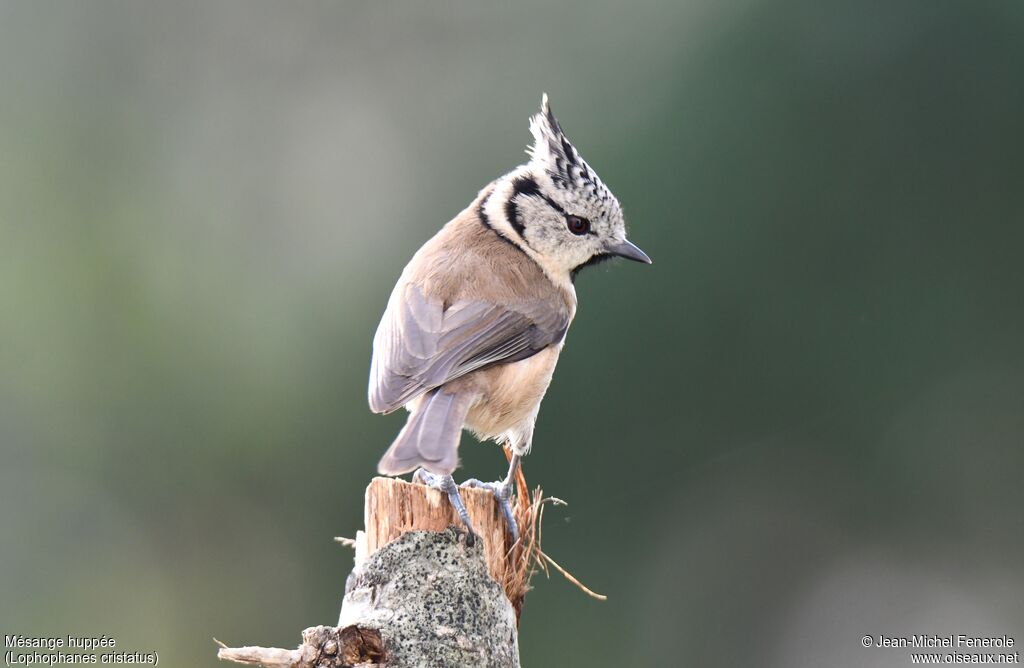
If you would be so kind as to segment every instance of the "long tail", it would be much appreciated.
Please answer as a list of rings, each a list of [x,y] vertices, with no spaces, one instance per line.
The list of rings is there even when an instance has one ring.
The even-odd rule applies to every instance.
[[[449,475],[456,469],[458,462],[458,447],[464,423],[472,398],[446,392],[441,387],[428,393],[411,414],[406,424],[378,464],[378,472],[383,475],[401,475],[422,466],[432,473]]]

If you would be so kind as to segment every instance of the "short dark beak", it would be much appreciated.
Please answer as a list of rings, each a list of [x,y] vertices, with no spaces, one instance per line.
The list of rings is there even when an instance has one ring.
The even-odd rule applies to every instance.
[[[624,241],[611,243],[606,246],[606,251],[610,254],[646,264],[652,264],[652,261],[647,254],[631,242],[627,240],[622,240]]]

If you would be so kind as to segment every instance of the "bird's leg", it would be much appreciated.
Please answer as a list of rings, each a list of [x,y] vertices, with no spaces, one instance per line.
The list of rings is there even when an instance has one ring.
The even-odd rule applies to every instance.
[[[514,479],[520,463],[521,455],[513,454],[510,460],[509,469],[506,477],[503,481],[489,482],[483,482],[477,479],[469,479],[462,483],[462,486],[488,489],[493,493],[501,508],[512,537],[513,543],[517,542],[519,538],[519,530],[512,511],[511,498],[514,487]]]
[[[459,488],[451,475],[440,475],[429,472],[423,468],[419,468],[414,472],[413,479],[442,492],[448,496],[449,500],[467,529],[467,544],[472,546],[475,541],[476,534],[473,528],[466,508],[459,492]]]

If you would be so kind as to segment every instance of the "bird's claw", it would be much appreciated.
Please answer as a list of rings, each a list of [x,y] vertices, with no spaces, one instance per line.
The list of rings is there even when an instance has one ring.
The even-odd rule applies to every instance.
[[[472,546],[476,538],[476,534],[472,526],[467,510],[459,492],[459,486],[489,490],[493,494],[499,505],[511,535],[513,544],[519,540],[519,529],[513,513],[511,501],[514,484],[511,480],[488,482],[484,482],[477,479],[469,479],[457,486],[451,475],[440,475],[432,473],[420,467],[413,475],[413,479],[442,492],[447,495],[451,504],[467,529],[467,544]]]
[[[459,492],[459,488],[451,475],[440,475],[432,473],[422,468],[418,468],[413,475],[413,479],[442,492],[448,496],[450,502],[462,521],[467,531],[466,545],[471,547],[475,544],[476,534],[471,523],[467,510]]]
[[[497,501],[502,511],[511,536],[513,544],[517,542],[519,538],[518,526],[513,514],[511,503],[513,484],[511,480],[490,482],[484,482],[477,479],[471,478],[462,483],[460,486],[484,489],[491,491]]]

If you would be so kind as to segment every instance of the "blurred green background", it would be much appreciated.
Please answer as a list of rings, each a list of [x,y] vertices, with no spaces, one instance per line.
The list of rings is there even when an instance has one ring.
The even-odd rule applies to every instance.
[[[525,464],[528,480],[571,504],[546,513],[545,550],[610,601],[592,602],[558,577],[535,580],[520,630],[523,665],[884,666],[907,664],[903,652],[859,648],[863,634],[1024,634],[1024,266],[1024,5],[1015,2],[766,0],[605,3],[543,3],[1,2],[0,11],[0,626],[4,634],[112,634],[124,649],[157,650],[166,666],[215,666],[213,636],[232,644],[296,645],[300,628],[335,621],[352,555],[330,539],[360,528],[363,489],[405,415],[374,416],[364,399],[371,339],[393,283],[412,252],[473,198],[479,187],[525,160],[528,121],[545,90],[569,136],[623,202],[632,239],[656,260],[651,268],[616,262],[588,271],[577,282],[580,306]],[[505,469],[499,450],[464,437],[462,476],[494,479]]]

